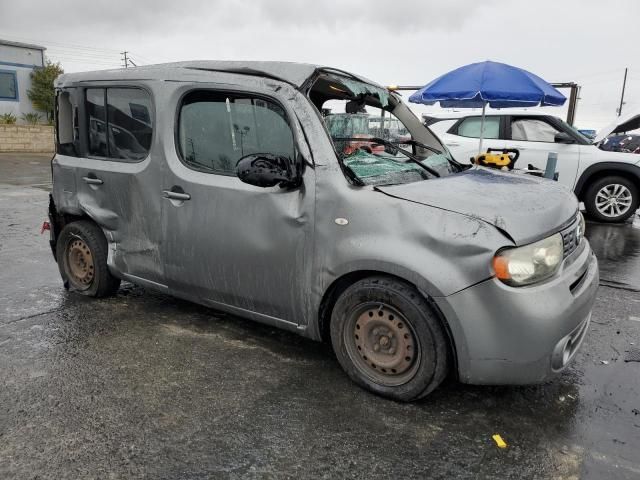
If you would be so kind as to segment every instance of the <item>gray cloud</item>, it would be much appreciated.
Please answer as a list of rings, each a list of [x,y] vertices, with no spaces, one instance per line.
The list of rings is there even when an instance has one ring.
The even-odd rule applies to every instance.
[[[13,2],[3,6],[3,14],[0,25],[5,24],[13,29],[32,28],[34,24],[46,26],[46,30],[97,32],[111,32],[115,35],[130,29],[140,32],[156,31],[162,29],[187,28],[191,25],[204,26],[205,22],[214,30],[226,30],[245,27],[250,24],[266,22],[278,29],[295,29],[313,27],[334,30],[362,26],[399,33],[424,29],[437,30],[452,29],[459,30],[481,8],[487,8],[496,1],[449,0],[443,1],[406,0],[398,2],[363,0],[322,0],[308,1],[286,0],[257,0],[253,1],[221,0],[160,0],[149,2],[106,0],[83,1],[71,0],[60,0],[55,2],[42,1],[36,9],[31,2]]]
[[[139,64],[199,58],[284,60],[320,63],[353,71],[383,83],[423,84],[451,69],[467,63],[489,59],[510,63],[530,70],[551,81],[575,81],[584,85],[578,110],[578,123],[585,127],[602,125],[612,118],[618,103],[623,68],[630,67],[626,109],[640,108],[640,78],[634,53],[640,34],[631,22],[640,16],[640,2],[633,0],[602,1],[598,0],[539,0],[535,2],[484,0],[181,0],[134,1],[130,0],[70,0],[4,1],[0,14],[0,37],[45,44],[50,58],[60,61],[68,72],[115,67],[121,64],[119,52],[126,49]],[[561,108],[550,112],[562,116]]]

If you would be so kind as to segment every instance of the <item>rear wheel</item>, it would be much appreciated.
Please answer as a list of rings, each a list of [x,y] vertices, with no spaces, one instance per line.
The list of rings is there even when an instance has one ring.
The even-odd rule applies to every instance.
[[[63,228],[57,241],[56,250],[56,255],[61,276],[66,286],[81,294],[96,297],[102,297],[114,294],[119,289],[120,281],[109,272],[107,265],[107,242],[101,229],[93,222],[83,220],[68,224]]]
[[[590,217],[601,222],[614,223],[623,222],[629,218],[637,209],[640,201],[638,189],[634,183],[626,178],[617,176],[607,176],[592,183],[587,190],[584,199],[585,207]]]
[[[357,282],[345,290],[334,306],[331,322],[331,339],[337,357],[344,370],[357,384],[378,394],[401,401],[410,401],[425,396],[437,387],[447,375],[449,362],[449,351],[446,335],[438,318],[429,304],[415,288],[401,281],[385,277],[372,277]]]

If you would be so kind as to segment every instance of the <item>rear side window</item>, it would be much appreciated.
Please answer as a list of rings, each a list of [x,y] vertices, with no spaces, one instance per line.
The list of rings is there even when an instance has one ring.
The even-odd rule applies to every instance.
[[[106,130],[105,89],[86,89],[86,106],[88,122],[88,145],[89,155],[93,156],[108,157]]]
[[[88,88],[86,92],[86,102],[88,121],[88,147],[90,156],[95,156],[127,161],[140,161],[146,157],[151,146],[152,132],[152,108],[150,95],[146,91],[135,88]]]
[[[206,91],[195,91],[186,95],[181,105],[178,124],[178,148],[181,159],[188,167],[205,172],[227,175],[236,175],[236,164],[242,157],[252,154],[265,153],[283,156],[291,159],[295,155],[294,138],[283,108],[274,102],[261,98]]]
[[[482,120],[481,117],[467,117],[457,126],[457,134],[465,137],[480,138],[481,124]],[[491,116],[489,117],[485,117],[484,126],[484,133],[483,138],[488,139],[499,139],[500,121],[500,117],[496,116]]]
[[[80,148],[80,133],[78,109],[75,89],[64,89],[56,92],[56,107],[55,112],[56,130],[56,152],[60,154],[71,156],[79,156]]]

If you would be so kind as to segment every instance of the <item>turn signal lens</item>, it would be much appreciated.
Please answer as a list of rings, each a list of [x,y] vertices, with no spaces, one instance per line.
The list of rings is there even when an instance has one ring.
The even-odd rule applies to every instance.
[[[508,261],[504,257],[500,256],[495,256],[493,259],[493,268],[495,272],[497,278],[503,280],[507,280],[511,278],[509,271],[508,265]]]

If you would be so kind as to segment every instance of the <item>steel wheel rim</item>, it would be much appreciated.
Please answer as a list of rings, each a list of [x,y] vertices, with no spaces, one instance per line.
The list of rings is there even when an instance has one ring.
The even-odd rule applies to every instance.
[[[386,303],[375,302],[362,304],[357,307],[349,314],[343,334],[344,341],[348,355],[360,373],[379,385],[386,386],[398,386],[406,383],[414,377],[419,367],[420,353],[420,346],[413,328],[401,312]]]
[[[95,268],[92,254],[87,244],[81,238],[74,238],[68,245],[66,257],[67,269],[70,279],[74,285],[80,289],[84,290],[89,288],[94,278],[95,272]]]
[[[633,200],[632,193],[625,185],[619,184],[610,184],[602,187],[596,194],[595,203],[596,208],[600,214],[609,218],[617,217],[623,215],[628,212],[631,207]]]

